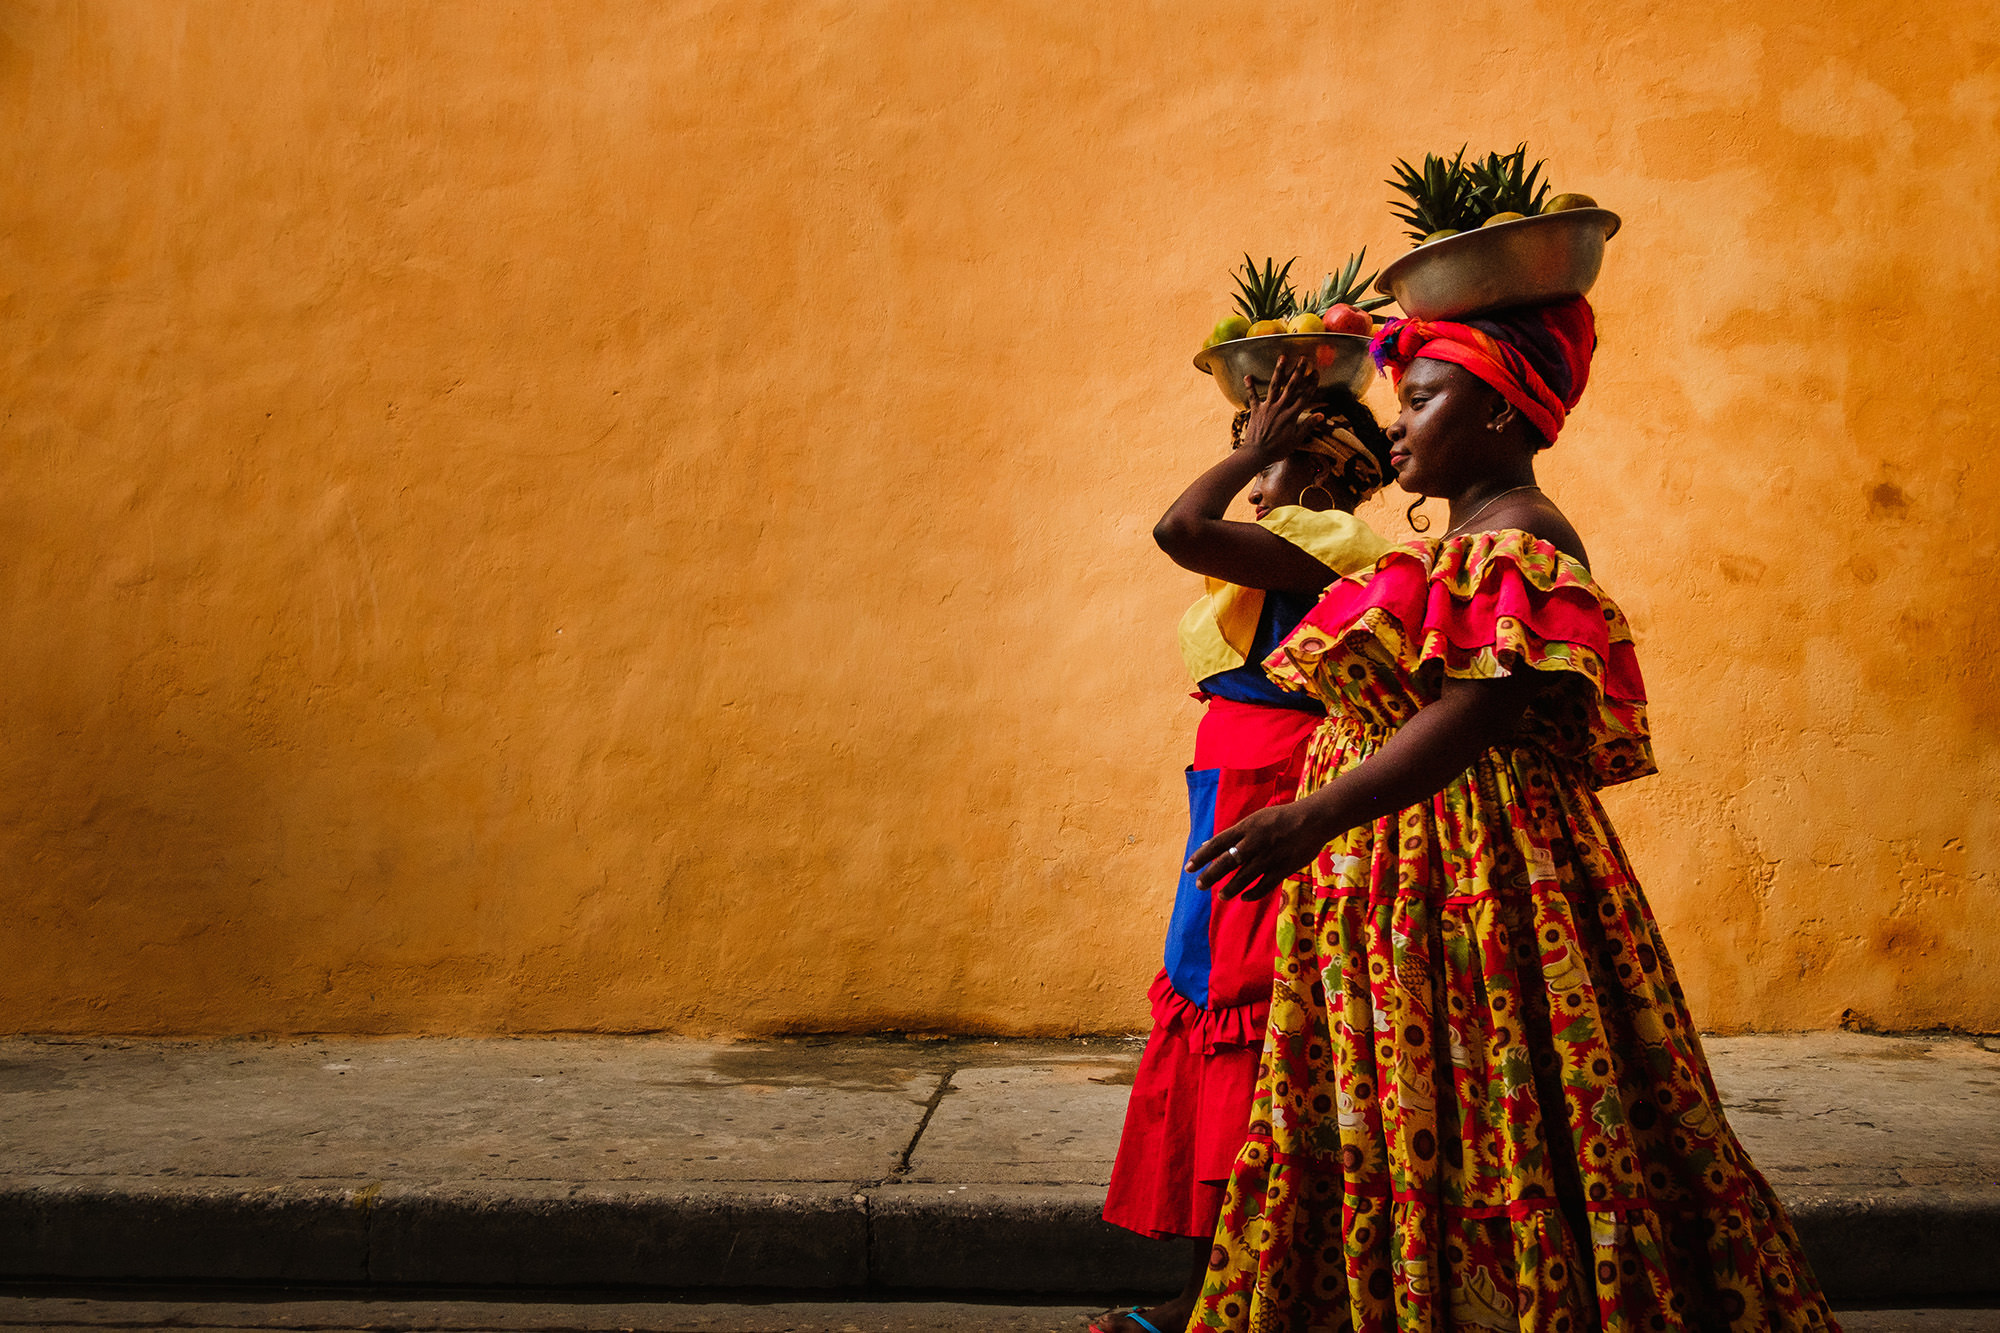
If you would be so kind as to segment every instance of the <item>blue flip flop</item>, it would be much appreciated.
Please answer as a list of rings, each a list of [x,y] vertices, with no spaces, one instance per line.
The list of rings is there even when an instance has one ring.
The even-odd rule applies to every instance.
[[[1112,1314],[1126,1318],[1137,1324],[1148,1333],[1163,1333],[1156,1325],[1138,1312],[1138,1306],[1123,1310],[1112,1310]]]

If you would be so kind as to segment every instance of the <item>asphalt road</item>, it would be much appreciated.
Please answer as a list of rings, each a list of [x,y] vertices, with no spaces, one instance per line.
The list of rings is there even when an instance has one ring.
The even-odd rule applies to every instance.
[[[266,1298],[222,1295],[201,1299],[171,1299],[155,1293],[0,1294],[0,1330],[60,1330],[71,1333],[99,1330],[172,1329],[179,1333],[291,1330],[335,1333],[613,1333],[913,1333],[1079,1333],[1093,1309],[1078,1306],[980,1304],[956,1302],[830,1302],[686,1303],[623,1300],[405,1299],[394,1297]],[[2000,1333],[2000,1308],[1844,1311],[1840,1318],[1847,1333]]]

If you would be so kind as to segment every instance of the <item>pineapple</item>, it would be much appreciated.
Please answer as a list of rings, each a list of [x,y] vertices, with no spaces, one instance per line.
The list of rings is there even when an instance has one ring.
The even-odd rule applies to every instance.
[[[1297,261],[1295,256],[1281,269],[1276,269],[1274,261],[1268,257],[1261,274],[1247,252],[1244,257],[1244,274],[1234,275],[1239,294],[1233,299],[1236,307],[1250,323],[1250,337],[1279,330],[1263,327],[1270,323],[1286,321],[1299,310],[1297,294],[1288,281],[1288,273]]]
[[[1301,309],[1323,317],[1336,304],[1346,304],[1364,312],[1373,310],[1390,303],[1392,298],[1385,296],[1365,299],[1365,294],[1377,275],[1373,272],[1364,278],[1356,279],[1367,252],[1365,246],[1358,255],[1351,255],[1338,276],[1328,273],[1320,287],[1300,299]]]
[[[1478,226],[1490,208],[1484,206],[1464,162],[1464,145],[1451,160],[1427,153],[1421,172],[1404,159],[1395,164],[1396,178],[1387,182],[1407,197],[1408,203],[1392,202],[1392,210],[1409,228],[1409,236],[1420,243],[1433,238],[1440,232],[1459,232]]]
[[[1540,181],[1541,170],[1547,165],[1545,158],[1528,167],[1525,158],[1527,145],[1522,143],[1510,154],[1491,153],[1469,165],[1466,174],[1485,220],[1490,222],[1495,215],[1534,216],[1540,212],[1549,195],[1550,185]]]

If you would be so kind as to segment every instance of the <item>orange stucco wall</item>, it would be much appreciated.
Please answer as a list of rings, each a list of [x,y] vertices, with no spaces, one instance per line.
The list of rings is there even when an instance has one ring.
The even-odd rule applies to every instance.
[[[1381,181],[1394,156],[1522,139],[1628,220],[1597,292],[1604,341],[1590,394],[1543,471],[1640,630],[1664,775],[1610,795],[1704,1023],[1717,1027],[2000,1025],[1994,556],[2000,30],[1990,3],[1278,3],[1246,7],[852,3],[9,3],[0,25],[0,1029],[77,1032],[945,1029],[1038,1032],[1138,1027],[1183,828],[1179,777],[1194,723],[1170,640],[1192,586],[1151,548],[1151,519],[1223,442],[1224,403],[1187,365],[1240,252],[1302,254],[1315,273],[1357,246],[1399,252]]]

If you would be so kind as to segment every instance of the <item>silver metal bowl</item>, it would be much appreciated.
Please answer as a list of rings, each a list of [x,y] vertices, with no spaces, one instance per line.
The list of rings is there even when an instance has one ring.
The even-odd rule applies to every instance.
[[[1193,358],[1195,368],[1213,376],[1227,399],[1239,409],[1247,406],[1243,382],[1246,375],[1253,378],[1261,391],[1269,385],[1278,357],[1307,358],[1316,365],[1320,387],[1343,387],[1358,397],[1376,373],[1367,351],[1371,339],[1358,335],[1333,333],[1277,334],[1231,340],[1206,349]]]
[[[1602,208],[1583,208],[1500,223],[1422,245],[1383,269],[1375,290],[1393,297],[1407,315],[1425,319],[1451,319],[1495,308],[1546,302],[1588,293],[1600,272],[1605,243],[1622,225],[1618,215]]]

